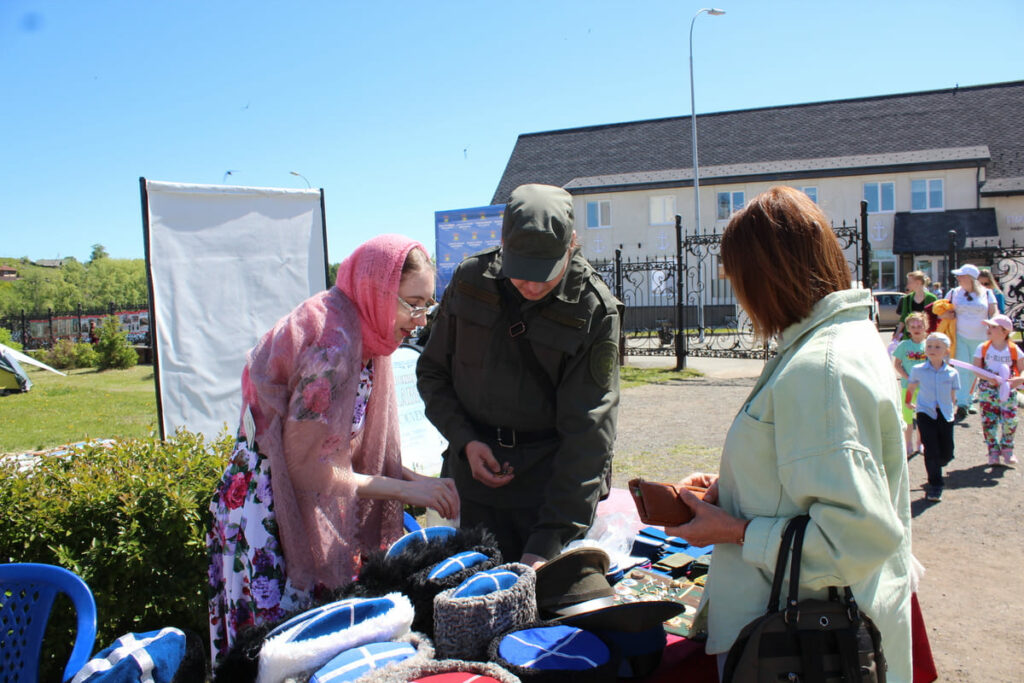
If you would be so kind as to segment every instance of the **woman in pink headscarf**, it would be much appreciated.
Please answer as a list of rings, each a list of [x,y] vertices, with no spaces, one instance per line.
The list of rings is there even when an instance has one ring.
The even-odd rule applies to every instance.
[[[353,580],[363,553],[389,545],[402,534],[403,503],[428,507],[451,519],[459,514],[459,500],[452,480],[422,477],[401,465],[397,408],[390,356],[405,338],[424,322],[434,287],[434,271],[424,246],[405,237],[384,234],[361,245],[340,265],[335,286],[306,300],[269,330],[250,353],[242,376],[243,406],[239,439],[210,507],[213,519],[207,543],[211,558],[209,578],[211,644],[214,663],[227,652],[240,628],[275,621],[307,602],[315,591],[338,588]]]

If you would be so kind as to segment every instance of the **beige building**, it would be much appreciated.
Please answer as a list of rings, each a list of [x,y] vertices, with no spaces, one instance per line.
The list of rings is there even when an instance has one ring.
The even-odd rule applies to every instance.
[[[946,277],[946,258],[952,237],[957,249],[995,243],[1024,245],[1024,105],[1024,81],[992,85],[700,115],[697,120],[700,167],[700,232],[721,232],[731,213],[767,187],[783,183],[803,190],[822,207],[836,225],[859,222],[861,200],[868,201],[868,235],[872,250],[871,283],[878,288],[901,288],[905,273],[918,268],[936,277]],[[618,248],[624,258],[673,258],[675,253],[675,214],[680,214],[685,234],[694,234],[694,202],[690,118],[680,117],[520,135],[491,203],[503,203],[512,188],[527,181],[561,185],[574,194],[577,230],[586,256],[593,261],[611,259]]]

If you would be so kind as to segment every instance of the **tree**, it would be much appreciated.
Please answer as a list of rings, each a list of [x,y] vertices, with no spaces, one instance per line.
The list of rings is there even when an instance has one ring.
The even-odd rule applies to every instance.
[[[92,251],[90,257],[90,263],[94,262],[98,260],[108,258],[109,255],[105,248],[102,244],[97,243],[97,244],[92,245]]]
[[[99,339],[96,344],[96,350],[99,355],[98,368],[104,370],[113,368],[120,369],[130,368],[136,365],[138,361],[138,356],[135,350],[127,338],[127,334],[120,329],[120,322],[116,316],[107,316],[103,320],[99,330]]]

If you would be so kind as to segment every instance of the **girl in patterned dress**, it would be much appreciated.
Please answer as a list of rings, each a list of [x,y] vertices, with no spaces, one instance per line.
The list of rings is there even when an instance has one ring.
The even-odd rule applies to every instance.
[[[318,591],[337,589],[353,580],[363,553],[387,546],[401,535],[403,503],[432,508],[447,519],[459,516],[459,500],[452,480],[424,477],[402,466],[399,448],[398,414],[390,355],[422,323],[433,300],[434,274],[424,246],[405,237],[384,234],[361,245],[340,265],[335,286],[306,300],[274,326],[249,353],[242,377],[243,405],[239,438],[211,504],[212,524],[208,534],[211,652],[214,664],[227,652],[241,628],[279,621],[285,614],[307,604]]]
[[[1001,456],[1005,465],[1017,464],[1017,459],[1013,452],[1014,438],[1018,423],[1017,410],[1017,389],[1022,383],[1021,372],[1024,367],[1024,358],[1019,347],[1010,339],[1013,328],[1012,320],[1006,315],[998,314],[985,321],[988,331],[988,340],[978,347],[973,360],[975,365],[993,373],[998,373],[1002,366],[1008,367],[1011,391],[1005,401],[999,397],[999,383],[983,378],[979,379],[979,400],[982,416],[983,433],[987,448],[989,465],[999,465]]]

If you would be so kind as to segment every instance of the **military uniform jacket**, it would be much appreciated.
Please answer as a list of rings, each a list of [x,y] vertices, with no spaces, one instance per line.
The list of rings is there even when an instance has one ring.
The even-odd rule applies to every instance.
[[[426,415],[450,443],[445,458],[446,473],[454,478],[461,497],[497,508],[535,507],[539,512],[538,521],[523,550],[549,559],[560,552],[564,544],[585,533],[592,522],[598,499],[607,492],[606,475],[610,471],[619,393],[618,358],[621,306],[584,258],[575,252],[561,283],[540,302],[525,301],[514,289],[511,295],[519,303],[526,328],[525,335],[541,368],[524,360],[520,342],[509,335],[510,319],[500,286],[511,286],[501,274],[501,250],[496,247],[467,258],[457,269],[447,289],[417,367],[418,387],[426,405]],[[492,489],[474,479],[462,449],[474,439],[489,444],[498,462],[511,464],[515,478],[505,486]],[[494,427],[550,436],[511,447],[496,444]],[[540,368],[550,378],[547,382],[539,375]]]

